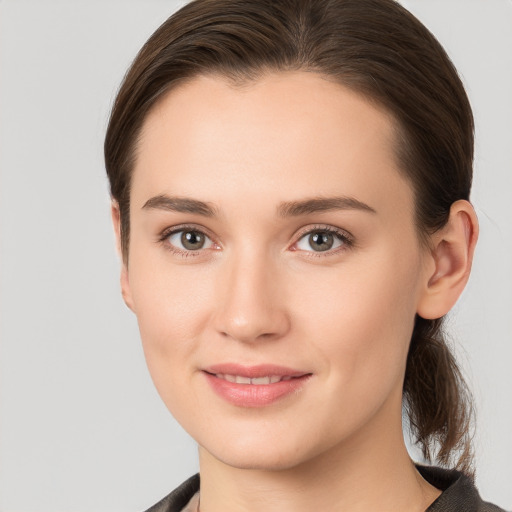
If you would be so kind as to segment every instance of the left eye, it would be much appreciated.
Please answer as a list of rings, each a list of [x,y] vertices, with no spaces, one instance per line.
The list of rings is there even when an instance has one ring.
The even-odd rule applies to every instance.
[[[323,252],[338,248],[347,243],[346,239],[342,234],[327,230],[316,230],[308,233],[301,237],[296,244],[296,249],[304,251]]]
[[[182,251],[196,251],[213,247],[213,241],[206,235],[200,231],[196,230],[184,229],[183,230],[172,232],[167,239],[171,245]]]

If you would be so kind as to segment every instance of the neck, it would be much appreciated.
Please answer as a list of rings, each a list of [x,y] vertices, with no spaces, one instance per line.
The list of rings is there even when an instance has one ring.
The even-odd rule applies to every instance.
[[[400,422],[399,429],[384,425],[366,432],[361,431],[354,437],[303,463],[290,468],[276,470],[260,469],[240,469],[220,461],[203,448],[199,449],[201,480],[201,512],[249,512],[264,510],[268,512],[327,510],[362,512],[377,510],[399,512],[424,512],[440,493],[420,476],[406,451]]]

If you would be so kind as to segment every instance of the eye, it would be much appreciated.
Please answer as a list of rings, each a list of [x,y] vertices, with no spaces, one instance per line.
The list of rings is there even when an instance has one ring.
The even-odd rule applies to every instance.
[[[164,239],[176,250],[179,252],[189,252],[198,251],[204,249],[208,249],[216,247],[212,240],[204,233],[196,229],[179,229],[165,235]]]
[[[343,247],[348,247],[352,245],[351,239],[343,233],[336,230],[324,228],[320,228],[316,229],[310,230],[300,237],[293,247],[294,250],[298,250],[318,253],[331,251],[335,251]]]

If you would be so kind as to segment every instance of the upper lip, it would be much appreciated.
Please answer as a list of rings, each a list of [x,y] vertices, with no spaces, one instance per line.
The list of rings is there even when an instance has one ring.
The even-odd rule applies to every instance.
[[[310,372],[304,371],[282,366],[271,364],[264,364],[249,366],[233,363],[221,363],[204,368],[204,371],[211,374],[222,374],[233,375],[250,378],[257,378],[269,376],[294,377],[299,377],[310,374]]]

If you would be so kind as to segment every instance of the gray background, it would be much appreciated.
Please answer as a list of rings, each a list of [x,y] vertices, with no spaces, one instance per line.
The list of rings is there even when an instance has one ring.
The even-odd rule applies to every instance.
[[[109,108],[124,71],[144,40],[181,2],[158,0],[31,0],[0,0],[0,170],[0,342],[0,510],[4,512],[136,511],[147,508],[197,469],[195,447],[159,401],[146,370],[135,320],[120,299],[118,281],[118,265],[109,218],[109,203],[102,159],[102,142]],[[445,46],[462,74],[474,107],[477,125],[476,177],[473,198],[481,224],[481,238],[470,284],[451,318],[450,326],[460,357],[476,393],[479,423],[476,441],[479,486],[483,496],[511,509],[512,505],[512,374],[512,2],[505,0],[404,0],[404,4],[433,31]]]

